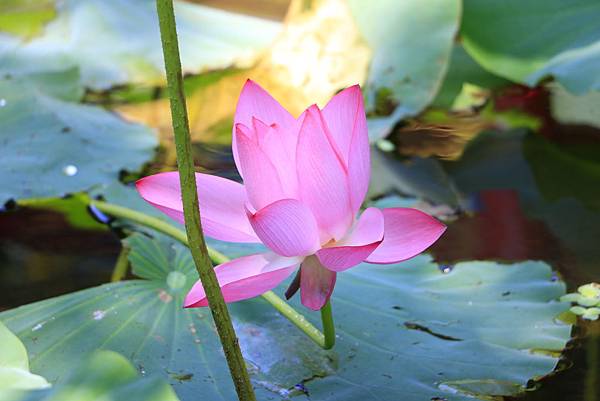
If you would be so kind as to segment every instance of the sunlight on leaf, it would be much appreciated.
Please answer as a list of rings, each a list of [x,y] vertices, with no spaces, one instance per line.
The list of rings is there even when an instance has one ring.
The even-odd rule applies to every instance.
[[[50,385],[44,377],[30,373],[29,368],[29,364],[27,352],[22,342],[0,321],[0,394],[8,390],[14,390],[37,389],[49,387]]]
[[[135,1],[97,0],[71,0],[57,3],[57,17],[47,25],[42,36],[0,52],[5,68],[33,72],[60,70],[71,67],[80,67],[83,85],[100,90],[107,89],[114,85],[128,83],[160,84],[164,82],[162,56],[154,0]],[[181,55],[184,72],[196,72],[232,66],[247,66],[251,64],[259,51],[269,44],[280,29],[280,24],[276,22],[229,12],[177,0],[176,9],[181,47]]]
[[[41,392],[15,393],[6,395],[10,401],[95,401],[99,400],[158,401],[178,401],[177,396],[164,380],[156,377],[150,378],[138,378],[138,373],[129,361],[117,353],[108,351],[99,351],[92,354],[81,362],[75,362],[74,368],[67,372],[67,376],[62,383],[49,390]]]
[[[43,30],[44,26],[56,16],[56,11],[54,5],[54,0],[4,0],[0,6],[0,31],[20,36],[26,39],[39,35]]]
[[[370,53],[353,22],[349,9],[344,0],[321,0],[313,2],[311,8],[305,9],[302,1],[294,1],[285,20],[283,29],[272,45],[258,60],[253,68],[225,75],[212,84],[187,92],[190,125],[193,139],[213,143],[231,143],[232,118],[240,91],[247,78],[253,79],[266,89],[296,117],[313,102],[323,106],[338,90],[364,81],[366,74]],[[138,104],[118,106],[117,111],[128,118],[158,128],[165,140],[171,136],[169,104],[165,99]]]
[[[581,96],[576,96],[566,91],[564,87],[556,83],[554,83],[548,86],[551,91],[551,100],[552,116],[558,121],[564,124],[576,124],[587,125],[600,128],[600,95],[600,91],[593,91]]]
[[[365,81],[370,55],[370,51],[353,21],[349,7],[344,0],[323,0],[313,1],[310,8],[306,9],[303,1],[296,0],[292,2],[283,30],[266,54],[261,58],[256,67],[249,72],[249,77],[257,82],[282,103],[282,105],[296,117],[311,104],[316,103],[322,107],[337,91]]]

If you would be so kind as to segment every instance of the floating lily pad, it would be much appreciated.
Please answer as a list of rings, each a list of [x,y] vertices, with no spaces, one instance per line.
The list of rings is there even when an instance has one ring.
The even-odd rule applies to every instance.
[[[126,400],[131,401],[178,401],[177,397],[165,380],[155,376],[150,378],[139,378],[136,370],[128,360],[119,354],[108,351],[100,351],[93,354],[81,363],[76,363],[69,373],[67,378],[59,385],[54,387],[50,390],[24,393],[16,393],[4,395],[8,398],[0,397],[4,401],[8,400],[15,401],[95,401],[99,400],[114,401]]]
[[[41,376],[30,373],[29,368],[29,362],[27,352],[22,342],[0,321],[0,394],[9,390],[20,390],[45,388],[50,386],[48,382]]]
[[[33,72],[59,70],[74,66],[80,68],[84,86],[101,90],[123,83],[156,84],[164,82],[163,61],[155,2],[151,0],[122,1],[110,0],[69,0],[56,3],[57,17],[47,25],[42,35],[29,41],[18,43],[2,50],[4,46],[0,43],[0,70]],[[184,72],[196,72],[227,67],[232,65],[247,66],[258,50],[262,49],[270,43],[282,25],[276,22],[176,0],[175,4],[182,62]],[[15,38],[5,38],[1,40],[15,42]]]
[[[564,283],[552,280],[552,271],[545,263],[533,262],[505,265],[488,262],[467,262],[442,270],[425,255],[405,263],[388,267],[362,265],[340,275],[332,300],[339,339],[333,351],[323,352],[260,298],[230,305],[242,349],[248,362],[259,399],[283,399],[297,392],[300,399],[308,393],[313,400],[416,400],[431,399],[464,400],[522,392],[528,380],[551,373],[559,359],[545,351],[561,351],[570,335],[570,326],[556,321],[555,317],[570,306],[555,300],[565,293]],[[143,279],[110,284],[2,312],[0,317],[24,342],[32,353],[31,368],[58,383],[75,361],[99,348],[113,350],[128,356],[142,373],[166,376],[182,400],[195,400],[200,393],[205,400],[236,400],[208,309],[182,310],[182,300],[196,276],[189,252],[181,246],[159,237],[152,239],[138,233],[128,240],[134,273]],[[316,325],[319,315],[302,309]]]
[[[461,5],[459,1],[436,0],[428,2],[426,7],[418,0],[403,1],[383,0],[367,4],[357,0],[350,0],[349,3],[358,26],[373,51],[373,55],[366,87],[368,111],[373,115],[369,123],[369,129],[372,140],[384,137],[397,121],[407,116],[417,114],[433,100],[441,84],[449,62],[455,35],[458,29]]]
[[[600,89],[600,79],[597,72],[600,68],[600,32],[596,23],[600,18],[600,3],[595,0],[582,0],[570,1],[567,8],[562,0],[531,1],[509,0],[504,1],[488,0],[466,0],[464,8],[464,14],[461,32],[465,48],[477,62],[490,71],[500,76],[532,86],[548,76],[552,76],[563,84],[569,91],[579,94]]]
[[[153,154],[157,141],[151,129],[137,124],[129,123],[98,107],[83,105],[63,100],[77,98],[77,89],[67,86],[62,88],[49,82],[55,78],[55,74],[38,75],[37,79],[13,78],[0,80],[0,168],[3,172],[0,200],[1,205],[10,199],[62,196],[67,193],[85,190],[97,184],[109,183],[118,180],[121,171],[137,171]]]

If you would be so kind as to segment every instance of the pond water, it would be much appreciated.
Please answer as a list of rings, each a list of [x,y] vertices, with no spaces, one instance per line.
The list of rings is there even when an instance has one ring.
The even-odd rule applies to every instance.
[[[551,265],[573,291],[579,285],[596,279],[600,272],[598,240],[600,236],[600,216],[596,191],[586,187],[598,171],[588,168],[587,159],[575,157],[584,147],[595,146],[588,134],[578,136],[578,127],[573,127],[568,137],[548,138],[540,134],[523,131],[491,131],[481,134],[469,144],[460,158],[451,161],[392,156],[376,150],[373,180],[384,188],[384,193],[396,192],[405,195],[417,195],[430,201],[424,207],[449,221],[449,227],[444,237],[429,250],[436,260],[447,265],[466,260],[490,260],[507,262],[527,260],[543,260]],[[10,210],[0,215],[0,308],[5,309],[108,282],[120,247],[119,234],[92,219],[81,205],[74,203],[70,206],[51,204],[44,208]],[[578,327],[559,367],[561,371],[531,385],[536,389],[518,398],[526,400],[547,400],[592,401],[600,399],[600,325],[596,322]],[[229,178],[237,177],[228,146],[196,142],[194,149],[201,168]],[[392,139],[399,147],[403,139],[401,129]],[[172,167],[159,162],[149,167],[153,170]],[[395,185],[386,187],[387,183],[399,181],[409,186]]]

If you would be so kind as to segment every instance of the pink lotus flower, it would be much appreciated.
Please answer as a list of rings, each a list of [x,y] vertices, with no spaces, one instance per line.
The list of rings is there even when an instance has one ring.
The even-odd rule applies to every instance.
[[[346,89],[332,98],[322,111],[315,105],[309,107],[297,120],[259,86],[248,79],[241,93],[235,114],[232,147],[237,168],[243,179],[244,185],[220,177],[196,173],[203,230],[208,237],[231,242],[263,243],[270,250],[265,253],[245,256],[217,266],[215,271],[227,303],[254,297],[274,288],[300,267],[301,302],[310,309],[319,310],[331,296],[338,273],[364,262],[379,264],[396,263],[416,256],[437,240],[445,230],[445,226],[425,213],[411,208],[367,209],[359,215],[360,207],[366,194],[370,175],[370,150],[362,96],[358,85]],[[137,181],[137,189],[145,200],[179,222],[184,222],[178,174],[170,172],[147,177]],[[185,299],[185,307],[199,307],[208,305],[202,284],[198,280]]]

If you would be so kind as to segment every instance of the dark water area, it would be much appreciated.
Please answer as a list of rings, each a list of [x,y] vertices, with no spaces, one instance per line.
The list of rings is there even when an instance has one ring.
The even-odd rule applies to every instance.
[[[98,285],[109,281],[112,269],[120,248],[120,240],[108,230],[99,230],[79,229],[72,226],[60,212],[34,209],[21,209],[0,214],[0,311],[51,297]]]
[[[429,250],[437,261],[450,264],[466,260],[491,260],[505,262],[528,260],[544,260],[567,282],[569,292],[590,281],[598,281],[600,269],[600,221],[598,188],[588,186],[596,177],[598,165],[577,156],[583,147],[589,147],[587,140],[567,141],[519,130],[513,132],[496,131],[484,133],[470,143],[460,158],[454,161],[393,159],[388,171],[374,170],[372,180],[377,180],[385,174],[392,174],[408,181],[418,177],[417,193],[433,204],[448,203],[453,211],[445,236]],[[120,248],[119,235],[85,215],[75,224],[60,210],[22,208],[0,213],[0,311],[9,308],[108,282]],[[596,322],[578,326],[557,372],[532,384],[532,389],[516,399],[531,401],[591,401],[600,400],[600,324]],[[225,146],[196,143],[194,147],[200,170],[238,180],[229,150]],[[440,172],[455,185],[453,194],[462,194],[453,199],[431,189],[431,183],[440,180]],[[159,162],[149,166],[146,173],[173,168]],[[431,168],[422,170],[422,162],[435,164],[436,174],[431,174]]]

